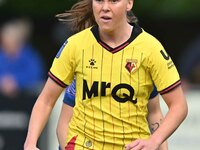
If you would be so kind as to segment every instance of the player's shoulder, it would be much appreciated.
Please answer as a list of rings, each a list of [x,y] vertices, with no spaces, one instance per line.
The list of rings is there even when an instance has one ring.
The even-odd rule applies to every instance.
[[[150,43],[150,45],[155,45],[159,44],[160,45],[161,44],[159,40],[154,36],[143,29],[142,28],[142,33],[140,38],[144,41],[146,42],[144,43]]]
[[[86,39],[87,37],[91,37],[91,33],[92,34],[90,29],[92,28],[90,27],[88,28],[87,28],[75,34],[68,38],[68,41],[77,41],[75,42],[80,41]]]
[[[142,33],[139,35],[138,40],[141,42],[137,42],[142,44],[143,52],[145,52],[147,54],[153,54],[161,52],[159,51],[163,49],[164,49],[162,44],[161,43],[156,37],[151,34],[147,32],[143,29],[142,28]]]

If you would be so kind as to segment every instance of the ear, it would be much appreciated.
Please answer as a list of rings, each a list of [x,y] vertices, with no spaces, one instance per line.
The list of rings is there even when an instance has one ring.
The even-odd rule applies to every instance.
[[[127,7],[127,11],[130,11],[132,9],[134,2],[134,0],[128,0]]]

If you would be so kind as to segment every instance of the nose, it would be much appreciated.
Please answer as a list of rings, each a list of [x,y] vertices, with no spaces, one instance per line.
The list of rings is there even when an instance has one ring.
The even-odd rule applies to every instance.
[[[109,2],[105,1],[104,1],[102,5],[102,10],[107,12],[108,11],[110,10],[109,6]]]

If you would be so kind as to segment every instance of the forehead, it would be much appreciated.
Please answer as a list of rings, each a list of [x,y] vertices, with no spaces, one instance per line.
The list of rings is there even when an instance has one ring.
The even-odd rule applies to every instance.
[[[131,2],[132,1],[133,2],[135,0],[89,0],[89,2],[93,2],[91,1],[96,2],[111,2],[115,3],[122,2]]]
[[[132,0],[88,0],[91,1],[109,1],[107,2],[112,1],[116,2],[119,1],[134,1]]]

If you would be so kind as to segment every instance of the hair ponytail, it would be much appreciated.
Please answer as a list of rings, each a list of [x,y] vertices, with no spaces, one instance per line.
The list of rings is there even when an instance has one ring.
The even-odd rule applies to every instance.
[[[75,4],[74,4],[70,10],[66,11],[63,13],[57,15],[55,16],[59,19],[57,20],[68,23],[69,25],[73,27],[72,31],[77,32],[78,32],[88,27],[92,26],[96,24],[93,14],[92,7],[92,0],[82,0]]]

